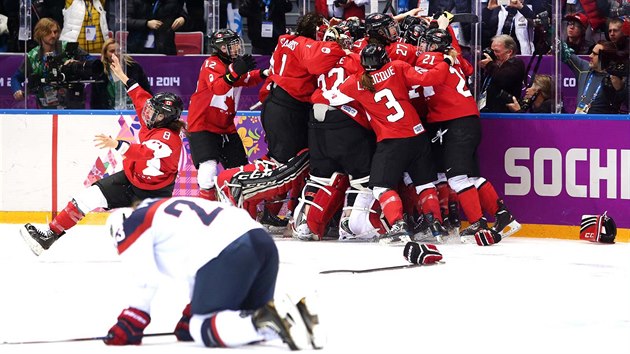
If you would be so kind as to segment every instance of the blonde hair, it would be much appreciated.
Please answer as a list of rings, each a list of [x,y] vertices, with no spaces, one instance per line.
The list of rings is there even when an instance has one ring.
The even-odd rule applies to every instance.
[[[119,43],[113,38],[108,38],[104,43],[101,52],[101,61],[102,61],[105,73],[109,73],[109,66],[111,63],[108,58],[107,53],[108,47],[111,45],[115,45]],[[129,65],[135,62],[135,60],[129,56],[125,54],[121,53],[119,58],[121,63],[124,63],[125,65]]]
[[[545,75],[539,74],[535,76],[533,83],[535,85],[539,88],[539,94],[545,99],[552,98],[553,93],[552,91],[553,85],[553,81],[551,75]]]
[[[41,42],[44,37],[52,33],[54,28],[56,27],[58,31],[58,37],[59,37],[61,29],[57,21],[51,18],[41,18],[37,23],[34,29],[33,38],[37,43],[41,45]]]

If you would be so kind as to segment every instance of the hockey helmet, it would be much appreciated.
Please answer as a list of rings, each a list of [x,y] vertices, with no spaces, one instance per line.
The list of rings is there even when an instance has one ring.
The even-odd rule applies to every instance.
[[[354,39],[352,40],[357,40],[365,37],[365,26],[363,22],[357,17],[351,17],[347,19],[346,18],[345,24],[347,27],[351,37]]]
[[[133,208],[126,207],[128,208],[119,208],[111,212],[106,222],[106,229],[108,233],[113,239],[116,246],[118,243],[123,241],[126,237],[124,229],[124,224],[126,220],[130,217],[134,210]]]
[[[408,15],[410,16],[406,16],[400,24],[400,33],[404,33],[412,27],[412,26],[420,24],[423,20],[419,18],[414,16]]]
[[[425,37],[426,29],[424,26],[417,24],[411,26],[405,31],[404,36],[404,42],[419,47],[421,46],[421,43],[425,41]]]
[[[162,92],[157,94],[150,99],[146,101],[145,105],[142,111],[142,117],[148,129],[151,129],[159,127],[164,127],[168,125],[179,118],[184,108],[183,102],[179,96],[169,92]]]
[[[327,29],[323,36],[323,41],[334,41],[338,43],[343,49],[348,49],[352,48],[353,40],[347,28],[339,25],[335,25]]]
[[[226,63],[231,62],[239,56],[244,55],[244,43],[237,33],[230,29],[219,29],[213,33],[210,39],[210,45],[214,54],[218,55],[221,60]]]
[[[374,13],[367,16],[365,22],[367,35],[372,39],[374,39],[386,45],[397,41],[399,37],[398,27],[396,22],[389,14]]]
[[[361,64],[367,72],[378,70],[391,60],[388,55],[384,46],[379,44],[369,43],[361,52]]]
[[[438,28],[427,30],[425,37],[426,37],[426,52],[444,52],[450,48],[452,43],[452,37],[448,31]]]

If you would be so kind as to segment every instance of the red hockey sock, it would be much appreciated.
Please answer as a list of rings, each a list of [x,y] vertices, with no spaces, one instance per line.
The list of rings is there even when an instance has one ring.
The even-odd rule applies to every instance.
[[[209,189],[202,189],[200,188],[198,193],[198,197],[212,201],[217,201],[216,187],[213,187]]]
[[[490,215],[495,215],[498,210],[498,202],[499,198],[493,186],[490,182],[486,180],[478,189],[478,193],[480,201],[481,206],[483,209],[483,211]]]
[[[84,215],[78,208],[73,199],[67,205],[49,224],[51,230],[58,235],[60,235],[78,223],[84,216]]]
[[[415,208],[418,203],[418,196],[413,185],[408,186],[402,183],[399,187],[401,201],[403,206],[403,211],[408,215],[412,215]]]
[[[472,186],[463,190],[458,193],[458,197],[461,207],[469,222],[473,223],[480,219],[483,215],[480,204],[479,196],[477,190],[474,186]]]
[[[446,182],[441,182],[436,185],[437,191],[437,195],[439,199],[439,205],[440,209],[444,211],[447,216],[449,211],[448,207],[449,199],[450,188]]]
[[[402,206],[402,202],[397,192],[393,190],[388,190],[381,194],[379,198],[379,202],[380,204],[386,219],[391,226],[397,221],[403,218]]]
[[[442,222],[442,218],[440,210],[440,204],[438,200],[438,196],[437,192],[435,188],[427,188],[422,191],[419,196],[419,202],[417,207],[421,214],[431,213],[434,218]]]
[[[280,212],[284,203],[281,200],[285,198],[287,194],[284,194],[266,202],[265,203],[265,207],[268,211],[270,213],[274,215],[278,215]]]

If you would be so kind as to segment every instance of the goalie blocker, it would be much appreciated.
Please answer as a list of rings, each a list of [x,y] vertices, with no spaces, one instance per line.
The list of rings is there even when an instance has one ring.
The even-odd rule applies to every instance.
[[[583,215],[582,217],[580,233],[580,239],[592,242],[607,243],[614,243],[617,231],[616,225],[613,219],[605,214],[601,215]]]

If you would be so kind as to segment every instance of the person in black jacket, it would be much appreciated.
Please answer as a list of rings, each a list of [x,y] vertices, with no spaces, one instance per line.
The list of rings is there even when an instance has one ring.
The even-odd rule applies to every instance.
[[[177,55],[174,36],[174,32],[185,24],[188,16],[183,7],[183,1],[177,0],[127,0],[127,28],[129,32],[127,40],[127,48],[129,53],[143,53]]]
[[[104,72],[98,83],[93,83],[90,105],[92,109],[104,109],[133,108],[133,104],[125,92],[124,86],[111,71],[110,68],[112,61],[112,55],[115,54],[120,57],[120,62],[126,66],[126,73],[128,77],[135,80],[144,90],[153,95],[148,79],[141,66],[131,56],[120,54],[119,45],[115,40],[110,38],[105,41],[101,55],[101,61],[103,62]],[[120,87],[124,95],[122,104],[117,104],[116,99],[116,93]]]
[[[239,7],[239,14],[243,17],[247,18],[248,34],[252,44],[252,54],[258,54],[271,55],[277,43],[279,36],[286,33],[286,13],[292,11],[292,5],[290,0],[244,0]]]

